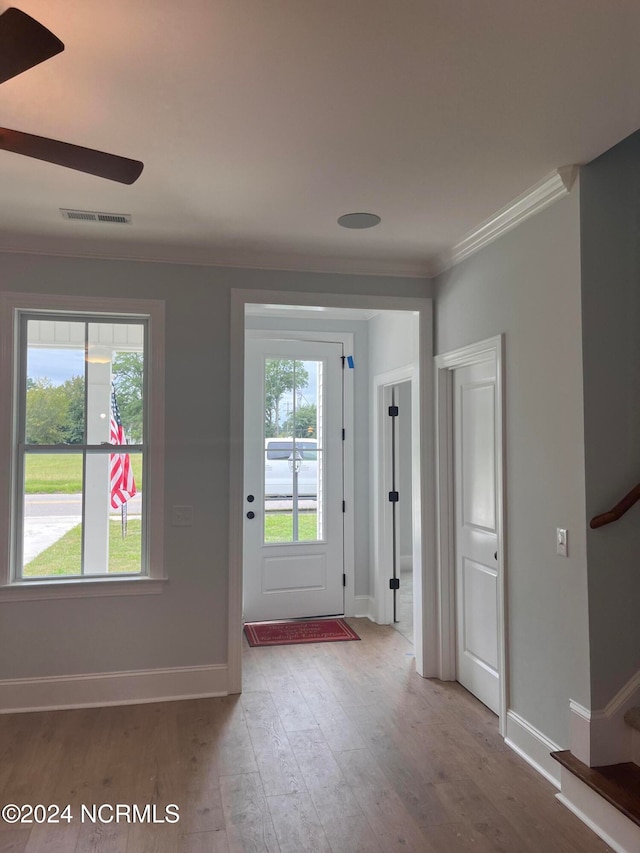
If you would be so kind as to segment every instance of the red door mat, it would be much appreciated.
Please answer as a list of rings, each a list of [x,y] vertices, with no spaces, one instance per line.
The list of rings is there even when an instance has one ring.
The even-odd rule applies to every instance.
[[[343,619],[316,619],[314,620],[295,620],[279,622],[251,623],[246,623],[244,627],[245,634],[250,646],[265,646],[291,644],[361,640],[358,636]]]

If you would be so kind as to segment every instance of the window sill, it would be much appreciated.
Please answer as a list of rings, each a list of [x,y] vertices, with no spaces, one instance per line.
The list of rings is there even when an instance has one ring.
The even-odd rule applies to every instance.
[[[166,578],[150,578],[146,577],[128,578],[119,577],[111,579],[96,579],[16,582],[10,585],[0,586],[0,601],[12,601],[81,598],[89,598],[107,596],[119,596],[157,594],[163,592],[168,582]]]

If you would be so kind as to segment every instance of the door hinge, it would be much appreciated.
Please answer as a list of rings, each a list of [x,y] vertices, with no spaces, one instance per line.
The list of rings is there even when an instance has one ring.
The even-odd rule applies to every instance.
[[[397,491],[393,491],[389,492],[389,501],[393,503],[398,502],[399,500],[399,492]]]
[[[389,581],[389,588],[392,590],[398,590],[400,587],[400,582],[399,578],[391,578]]]
[[[388,413],[390,417],[397,417],[399,414],[399,407],[394,405],[390,406],[389,405]]]
[[[342,503],[342,512],[345,513],[346,511],[346,501],[343,500]]]
[[[342,364],[342,368],[343,370],[345,369],[346,357],[347,356],[344,355],[340,356]]]
[[[346,587],[346,574],[343,573],[343,587]]]
[[[344,441],[346,437],[346,432],[344,428],[342,428],[342,440]]]

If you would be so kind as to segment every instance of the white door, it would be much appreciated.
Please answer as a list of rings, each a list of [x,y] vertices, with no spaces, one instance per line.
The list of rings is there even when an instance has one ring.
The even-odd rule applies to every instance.
[[[498,612],[498,556],[496,485],[496,365],[492,360],[456,369],[454,373],[454,392],[456,555],[457,667],[457,680],[495,712],[499,713]]]
[[[342,343],[246,338],[245,383],[244,621],[261,621],[340,614],[344,613],[343,560],[343,348]]]

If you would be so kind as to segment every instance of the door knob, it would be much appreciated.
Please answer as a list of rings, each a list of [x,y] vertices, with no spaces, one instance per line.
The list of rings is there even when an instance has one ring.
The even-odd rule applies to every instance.
[[[249,494],[246,499],[247,499],[247,501],[251,503],[252,502],[256,499],[255,498],[253,494]]]
[[[247,512],[246,516],[248,519],[252,519],[255,517],[255,513],[252,511],[248,511],[250,512]]]

